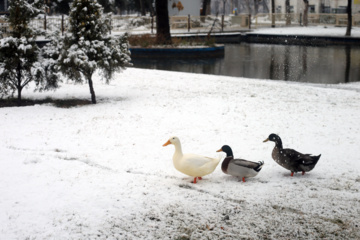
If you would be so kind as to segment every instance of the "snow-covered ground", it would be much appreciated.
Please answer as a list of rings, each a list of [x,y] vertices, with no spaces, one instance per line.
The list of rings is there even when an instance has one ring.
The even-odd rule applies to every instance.
[[[0,155],[0,239],[320,239],[360,239],[360,157],[359,153],[360,131],[360,84],[322,85],[251,79],[128,68],[107,86],[96,77],[95,84],[98,104],[68,108],[58,108],[49,104],[24,107],[0,108],[0,132],[1,136]],[[213,156],[222,145],[227,144],[233,148],[235,156],[255,161],[265,160],[265,165],[257,177],[247,179],[246,183],[222,173],[220,167],[197,184],[190,184],[191,178],[175,170],[172,163],[173,146],[161,147],[174,134],[181,139],[184,152]],[[296,174],[290,178],[290,172],[277,165],[271,158],[273,143],[263,143],[270,133],[278,133],[282,138],[284,146],[306,153],[323,154],[315,170],[304,175]],[[90,99],[88,86],[64,83],[56,92],[33,93],[31,89],[24,90],[23,98],[73,98]]]
[[[320,36],[345,37],[346,27],[339,27],[319,25],[320,26],[312,26],[304,27],[294,26],[290,27],[262,28],[254,28],[248,31],[254,33],[263,34],[286,35],[296,35],[301,36],[305,35],[316,36]],[[174,36],[178,36],[184,34],[188,35],[188,31],[183,29],[172,29],[171,32]],[[360,27],[354,26],[356,27],[352,27],[351,33],[351,37],[360,38]],[[189,33],[198,34],[206,34],[210,29],[191,29]],[[137,29],[132,31],[128,31],[132,34],[143,34],[150,33],[150,30],[146,29]],[[214,34],[220,35],[233,34],[235,33],[232,31],[226,31],[222,32],[218,29],[214,30]],[[113,34],[117,35],[122,34],[126,31],[113,31]],[[245,28],[241,30],[246,30]],[[156,33],[156,31],[153,32]]]

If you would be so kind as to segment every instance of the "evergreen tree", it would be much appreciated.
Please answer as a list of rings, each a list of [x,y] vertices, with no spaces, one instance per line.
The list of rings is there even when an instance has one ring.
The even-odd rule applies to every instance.
[[[113,10],[113,1],[107,0],[98,0],[98,3],[103,7],[103,11],[106,13],[112,12]]]
[[[46,75],[44,72],[43,66],[40,62],[40,50],[36,44],[35,39],[40,33],[29,27],[30,20],[38,15],[42,6],[43,2],[42,0],[10,0],[8,21],[11,29],[10,36],[0,40],[0,92],[2,95],[13,94],[17,91],[18,104],[21,105],[21,93],[23,88],[27,86],[31,82],[35,82],[37,89],[41,90],[56,87],[51,84],[46,82]]]
[[[55,12],[60,14],[64,14],[68,15],[70,10],[70,5],[72,0],[55,0],[50,2],[51,5],[48,7],[53,7]]]
[[[60,53],[59,60],[60,71],[71,80],[80,83],[87,82],[90,89],[92,103],[96,104],[96,97],[93,85],[92,77],[95,71],[99,70],[101,74],[107,83],[112,79],[113,73],[122,69],[129,65],[130,57],[130,53],[128,49],[127,35],[121,38],[116,38],[109,35],[110,25],[109,19],[102,18],[102,6],[94,0],[74,0],[69,17],[70,24],[69,35],[65,35],[63,48]]]

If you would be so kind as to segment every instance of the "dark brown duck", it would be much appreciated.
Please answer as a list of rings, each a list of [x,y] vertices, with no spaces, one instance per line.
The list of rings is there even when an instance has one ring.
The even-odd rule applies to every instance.
[[[281,166],[291,171],[291,176],[293,176],[294,172],[300,172],[301,170],[303,176],[307,172],[311,171],[315,166],[320,158],[321,154],[317,156],[314,156],[310,154],[303,154],[292,149],[284,149],[282,143],[281,139],[278,135],[274,134],[270,134],[268,138],[263,142],[271,141],[275,142],[275,146],[272,152],[272,158]]]

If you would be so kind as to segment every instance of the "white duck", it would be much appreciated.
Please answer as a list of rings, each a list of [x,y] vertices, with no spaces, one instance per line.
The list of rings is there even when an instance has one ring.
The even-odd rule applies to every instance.
[[[203,176],[207,175],[213,172],[221,160],[221,156],[218,158],[212,158],[204,156],[193,154],[183,154],[180,141],[178,137],[172,137],[162,146],[166,146],[172,143],[175,147],[175,152],[173,156],[173,163],[176,169],[181,172],[187,175],[194,177],[193,183],[197,183],[197,179],[201,180]]]

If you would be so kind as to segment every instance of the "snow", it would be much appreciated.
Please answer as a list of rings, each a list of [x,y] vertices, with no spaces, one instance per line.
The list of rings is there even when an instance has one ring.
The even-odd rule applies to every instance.
[[[358,239],[360,214],[360,161],[358,144],[360,140],[360,83],[333,85],[296,83],[292,82],[240,78],[128,68],[115,76],[115,80],[108,85],[100,81],[101,77],[96,75],[93,82],[99,104],[66,108],[58,108],[50,104],[22,107],[0,108],[1,136],[0,157],[0,239],[242,239],[320,239]],[[161,147],[173,134],[180,138],[184,153],[202,154],[211,157],[217,156],[216,150],[227,144],[232,147],[235,157],[266,163],[256,178],[248,178],[246,183],[222,173],[220,166],[197,184],[190,184],[191,179],[176,170],[172,164],[173,146]],[[272,133],[277,133],[282,139],[285,148],[289,147],[304,153],[323,154],[314,170],[304,175],[296,174],[290,178],[290,173],[271,160],[272,142],[262,143]],[[88,86],[64,82],[61,88],[54,92],[34,92],[30,88],[23,90],[23,98],[90,99]]]
[[[288,35],[294,35],[317,36],[331,36],[344,37],[346,32],[346,27],[323,26],[319,26],[297,27],[288,27],[266,28],[256,29],[255,28],[254,33],[265,34]],[[360,27],[352,27],[351,33],[351,37],[360,37]]]

